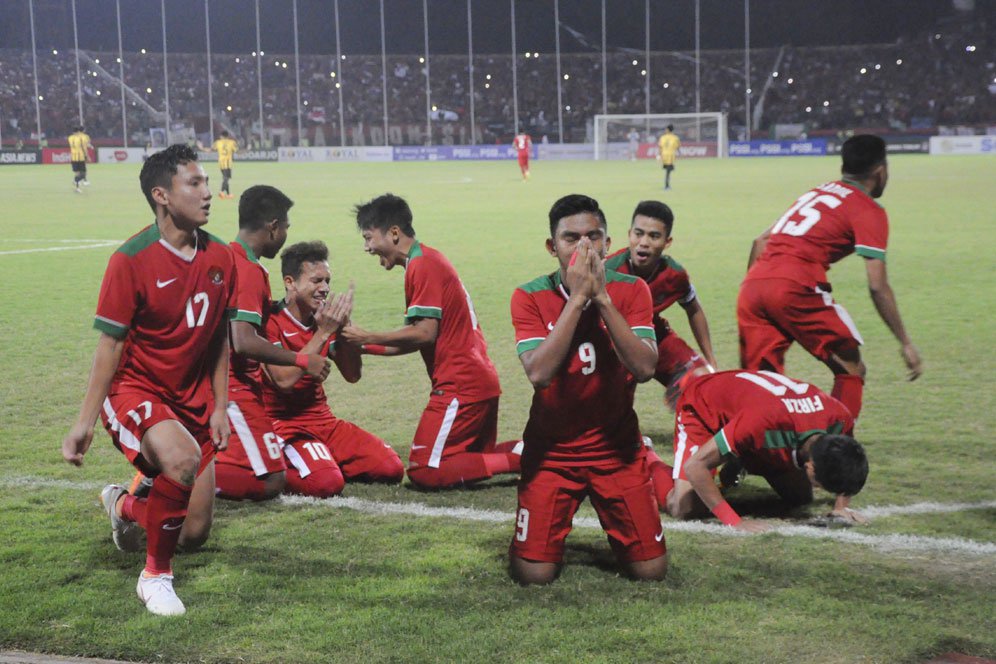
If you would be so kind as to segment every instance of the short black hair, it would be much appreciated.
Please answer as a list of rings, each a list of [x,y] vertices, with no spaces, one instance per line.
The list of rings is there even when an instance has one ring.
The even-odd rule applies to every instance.
[[[631,226],[636,216],[641,215],[653,218],[662,222],[665,226],[666,232],[666,236],[670,237],[673,228],[674,216],[672,211],[669,206],[662,202],[654,200],[646,200],[638,203],[633,213],[631,221]]]
[[[813,462],[815,478],[822,487],[831,493],[848,496],[856,495],[864,486],[869,470],[868,462],[863,447],[853,438],[847,435],[829,434],[819,436],[810,448],[810,457]]]
[[[79,125],[75,127],[75,131],[80,132],[85,132],[84,127],[83,125]]]
[[[672,131],[672,133],[674,129],[674,125],[672,124],[668,124],[666,128],[668,131]]]
[[[357,226],[361,232],[365,230],[376,229],[383,233],[388,231],[391,227],[396,226],[408,237],[415,237],[415,232],[412,224],[413,216],[408,203],[402,198],[390,193],[386,193],[365,203],[355,205],[353,211],[356,217]]]
[[[591,213],[598,217],[602,227],[607,229],[607,222],[604,213],[601,209],[597,200],[588,196],[580,194],[570,194],[559,199],[554,203],[549,212],[550,236],[555,239],[557,227],[561,219],[581,213]]]
[[[844,142],[841,148],[842,164],[841,172],[857,177],[863,177],[869,175],[873,169],[886,161],[886,142],[878,135],[865,134],[851,137]]]
[[[229,136],[229,132],[226,130],[224,130],[219,134],[223,137],[227,137]]]
[[[157,208],[151,194],[152,189],[156,187],[170,187],[172,183],[172,178],[177,172],[180,165],[198,161],[197,153],[190,146],[183,144],[174,144],[148,157],[144,163],[140,173],[140,181],[141,189],[154,213]]]
[[[282,221],[287,219],[289,209],[294,205],[293,201],[277,188],[267,185],[254,185],[243,192],[240,198],[238,210],[239,214],[239,228],[251,231],[257,231],[263,228],[265,224],[274,219]]]
[[[289,276],[296,279],[300,276],[303,264],[307,262],[328,262],[329,250],[323,241],[309,241],[296,243],[285,249],[280,255],[282,277]]]

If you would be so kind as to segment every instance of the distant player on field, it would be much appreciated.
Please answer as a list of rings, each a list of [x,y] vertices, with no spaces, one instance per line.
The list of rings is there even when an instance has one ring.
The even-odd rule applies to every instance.
[[[405,327],[389,332],[369,332],[351,324],[343,329],[342,336],[353,343],[363,344],[367,352],[393,355],[420,351],[431,380],[431,395],[414,435],[408,465],[408,477],[417,487],[437,489],[458,487],[505,473],[517,473],[520,468],[519,441],[496,442],[500,388],[497,373],[487,353],[487,346],[469,295],[454,268],[444,255],[416,239],[411,210],[405,200],[389,193],[354,208],[366,252],[377,256],[385,269],[403,267],[406,306]]]
[[[673,125],[668,124],[665,131],[660,137],[658,141],[659,152],[658,157],[665,172],[665,184],[664,189],[669,191],[671,174],[675,169],[675,163],[681,143],[679,137],[675,134]]]
[[[272,307],[272,300],[268,272],[258,259],[275,257],[285,242],[290,224],[288,212],[294,204],[282,191],[268,185],[255,185],[244,191],[239,202],[239,231],[236,240],[230,244],[236,259],[238,282],[238,306],[230,325],[232,349],[227,412],[232,432],[228,448],[218,453],[215,468],[218,497],[230,499],[265,500],[280,494],[286,483],[283,447],[264,406],[260,361],[273,365],[296,366],[320,382],[327,377],[331,362],[319,352],[299,353],[274,345],[264,336]]]
[[[523,180],[528,180],[530,176],[529,162],[532,145],[531,138],[527,133],[523,132],[515,136],[512,144],[517,153],[517,158]]]
[[[76,193],[81,193],[80,185],[88,186],[90,184],[87,178],[87,162],[89,157],[88,152],[92,147],[91,140],[88,134],[86,134],[82,125],[76,127],[75,132],[68,137],[68,141],[70,149],[71,164],[74,175],[74,185]]]
[[[772,372],[736,371],[722,372],[691,379],[679,400],[674,439],[675,456],[671,487],[667,487],[667,511],[676,518],[703,516],[710,511],[726,525],[749,531],[765,530],[768,525],[757,521],[742,521],[724,499],[711,474],[725,460],[736,457],[748,472],[763,476],[789,506],[809,504],[813,498],[813,487],[822,488],[839,496],[832,515],[851,522],[865,522],[864,518],[848,508],[840,498],[858,494],[867,479],[868,465],[863,449],[851,436],[855,420],[843,404],[814,387]]]
[[[571,531],[573,517],[585,496],[591,500],[615,554],[626,573],[637,579],[660,580],[667,574],[667,558],[663,531],[645,460],[637,416],[632,406],[637,381],[650,380],[658,363],[649,290],[642,280],[605,269],[602,262],[609,243],[605,217],[594,199],[576,193],[557,200],[549,212],[550,234],[545,247],[559,262],[558,270],[518,287],[512,295],[511,310],[519,358],[535,390],[525,433],[515,532],[510,548],[510,574],[521,584],[545,584],[556,580],[562,565],[565,539]]]
[[[629,151],[629,157],[631,161],[636,161],[639,151],[640,139],[640,135],[636,128],[631,128],[629,132],[626,135]]]
[[[232,176],[232,165],[235,153],[238,151],[238,144],[230,135],[228,131],[223,130],[219,138],[215,140],[210,149],[218,153],[218,164],[222,174],[222,180],[220,198],[231,198],[235,197],[230,193],[229,183]]]
[[[338,418],[331,412],[322,381],[306,375],[302,367],[265,364],[264,398],[266,409],[287,458],[286,492],[324,498],[340,494],[346,481],[362,482],[401,483],[405,468],[394,450],[382,440],[352,423]],[[271,343],[296,353],[330,356],[347,382],[356,383],[361,377],[361,357],[359,347],[342,341],[340,331],[349,320],[353,303],[353,288],[331,297],[331,274],[328,262],[328,249],[323,242],[301,242],[287,248],[281,255],[281,267],[286,295],[267,322],[266,334]]]
[[[179,615],[186,609],[173,590],[171,560],[179,540],[186,546],[200,544],[207,538],[211,523],[214,492],[214,452],[227,446],[228,319],[236,306],[236,267],[230,247],[201,229],[208,221],[211,198],[208,179],[192,148],[176,144],[147,158],[140,175],[141,188],[155,214],[155,223],[131,238],[111,256],[102,284],[94,325],[101,333],[79,417],[61,444],[64,459],[79,466],[92,441],[94,423],[99,412],[113,442],[139,471],[154,479],[147,498],[136,498],[117,485],[107,485],[100,496],[111,521],[114,541],[123,551],[136,548],[137,521],[147,532],[147,559],[137,586],[137,594],[152,614]]]
[[[832,395],[845,404],[856,419],[861,409],[865,368],[859,350],[862,340],[846,309],[834,302],[826,275],[830,265],[855,252],[864,259],[870,293],[877,312],[901,344],[901,353],[912,381],[922,373],[921,358],[905,329],[887,274],[885,259],[888,234],[888,217],[877,201],[885,189],[888,179],[885,141],[874,135],[862,135],[849,138],[842,146],[842,179],[816,187],[800,197],[780,219],[754,241],[750,254],[747,275],[740,288],[737,306],[741,367],[783,372],[786,349],[795,341],[828,366],[835,376]]]

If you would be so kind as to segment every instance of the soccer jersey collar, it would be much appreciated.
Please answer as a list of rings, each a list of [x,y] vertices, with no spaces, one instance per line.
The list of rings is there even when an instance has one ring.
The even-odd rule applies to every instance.
[[[192,263],[198,254],[199,248],[199,234],[196,230],[194,233],[194,253],[189,257],[184,254],[171,245],[164,239],[163,239],[157,223],[154,223],[155,232],[158,237],[159,243],[170,252],[182,260],[188,263]]]
[[[248,259],[252,262],[258,264],[259,260],[252,249],[242,238],[237,236],[235,241],[244,248]]]
[[[421,256],[423,253],[421,244],[416,238],[412,244],[406,257],[405,264],[405,269],[407,269],[408,264],[412,259]]]
[[[306,325],[296,318],[290,310],[286,298],[280,301],[278,306],[279,312],[285,314],[296,326],[305,331],[311,331],[312,327]]]
[[[637,271],[632,261],[632,253],[630,249],[626,249],[625,252],[626,260],[633,275],[649,283],[655,279],[660,274],[666,270],[668,266],[664,253],[659,256],[658,261],[654,269],[649,276],[643,277],[637,273]]]

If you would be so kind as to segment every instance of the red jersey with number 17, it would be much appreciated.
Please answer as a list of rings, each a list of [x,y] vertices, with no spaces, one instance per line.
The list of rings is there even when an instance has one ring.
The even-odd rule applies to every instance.
[[[259,261],[250,247],[239,240],[230,243],[236,263],[237,271],[237,308],[231,320],[248,322],[256,327],[260,332],[260,336],[265,336],[265,330],[272,306],[272,298],[268,272]],[[237,352],[232,348],[230,360],[229,399],[236,399],[239,392],[251,391],[256,395],[261,395],[261,370],[258,362]]]
[[[100,291],[94,328],[125,342],[121,360],[110,389],[111,395],[132,390],[146,391],[158,395],[170,406],[193,415],[198,419],[206,419],[213,400],[210,383],[210,353],[219,326],[226,324],[236,305],[236,268],[233,253],[224,242],[202,230],[196,230],[196,251],[189,259],[164,241],[154,223],[129,239],[110,258]]]
[[[808,436],[825,433],[851,435],[854,424],[853,416],[843,404],[814,386],[769,371],[742,371],[732,370],[702,376],[691,381],[687,386],[677,405],[679,416],[689,414],[699,420],[714,437],[721,454],[732,454],[738,457],[749,472],[761,475],[783,472],[798,468],[796,453]]]
[[[588,466],[613,463],[638,449],[641,444],[638,420],[633,405],[636,381],[617,356],[608,332],[595,306],[589,304],[582,313],[571,341],[569,353],[548,387],[535,390],[524,435],[524,458],[549,460],[565,466]],[[519,356],[541,345],[555,326],[569,298],[558,272],[538,278],[516,289],[511,298],[511,312]],[[613,304],[625,319],[636,336],[655,341],[650,293],[646,283],[632,276],[606,270],[606,289]]]
[[[438,319],[438,332],[435,344],[421,351],[432,385],[432,398],[458,398],[461,403],[473,403],[499,396],[501,392],[497,372],[487,353],[487,345],[479,325],[470,297],[453,266],[441,252],[416,241],[409,251],[405,269],[406,325],[419,318]]]
[[[289,420],[299,418],[328,418],[331,414],[322,381],[305,374],[294,385],[290,392],[281,392],[267,379],[263,379],[263,398],[267,415],[274,420]],[[265,335],[270,342],[296,353],[301,351],[312,338],[316,329],[299,321],[288,309],[285,302],[281,301],[275,305],[275,310],[268,320]],[[327,358],[335,343],[335,334],[318,352]]]
[[[864,257],[885,260],[888,237],[888,221],[886,212],[858,183],[848,180],[828,182],[811,190],[799,198],[787,212],[771,227],[768,241],[761,255],[750,268],[744,280],[775,278],[783,278],[807,284],[818,284],[827,282],[826,272],[832,264],[853,253]]]

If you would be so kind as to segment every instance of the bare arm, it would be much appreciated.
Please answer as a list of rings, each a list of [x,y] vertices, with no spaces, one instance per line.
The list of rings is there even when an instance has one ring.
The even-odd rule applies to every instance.
[[[346,342],[339,342],[335,344],[334,357],[334,361],[340,373],[347,382],[351,383],[355,383],[360,380],[362,373],[362,358],[359,347],[353,344]]]
[[[107,395],[115,373],[119,365],[124,345],[124,339],[117,339],[103,332],[98,341],[88,380],[85,396],[76,421],[64,439],[62,445],[62,455],[67,462],[77,466],[82,465],[83,457],[91,444],[96,420],[103,402]]]
[[[682,305],[688,318],[689,325],[698,345],[710,366],[714,370],[718,368],[718,364],[714,355],[711,343],[711,338],[707,319],[703,309],[697,297],[686,305]]]
[[[341,333],[342,338],[355,345],[364,345],[385,346],[385,352],[377,354],[396,355],[410,353],[434,344],[438,335],[439,320],[434,318],[420,318],[415,320],[410,324],[396,330],[388,332],[370,332],[350,324],[344,327]]]
[[[232,346],[235,352],[262,363],[283,366],[295,366],[297,353],[270,343],[258,334],[258,329],[251,323],[244,321],[231,321],[231,332]],[[308,369],[304,372],[323,381],[327,378],[331,363],[328,359],[317,353],[308,354]]]
[[[725,501],[710,471],[718,466],[723,462],[723,458],[715,441],[711,439],[700,447],[685,463],[684,470],[690,484],[705,506],[711,511]],[[742,520],[733,527],[750,532],[759,532],[767,529],[769,525],[762,521],[754,520]]]
[[[209,425],[214,446],[218,450],[224,450],[228,445],[228,440],[230,433],[230,426],[227,415],[229,364],[229,346],[227,326],[220,324],[211,345],[212,356],[208,359],[211,370],[211,384],[215,405],[209,419]]]
[[[865,263],[870,295],[877,311],[887,326],[901,344],[901,354],[909,370],[908,379],[913,381],[922,374],[922,362],[917,349],[906,332],[893,291],[888,281],[885,261],[872,258],[866,258]]]
[[[770,237],[770,229],[766,230],[753,241],[747,266],[748,270],[762,253]]]

